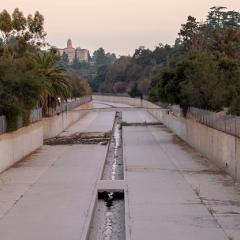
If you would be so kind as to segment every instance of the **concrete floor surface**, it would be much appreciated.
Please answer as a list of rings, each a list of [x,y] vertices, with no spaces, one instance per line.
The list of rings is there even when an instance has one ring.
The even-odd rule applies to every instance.
[[[210,162],[181,141],[164,127],[158,126],[141,127],[124,127],[123,133],[124,145],[124,155],[127,166],[126,180],[128,187],[130,230],[132,240],[147,239],[184,240],[188,239],[200,240],[204,239],[211,240],[215,240],[240,239],[240,190],[239,185],[235,185],[232,179],[210,163]]]
[[[83,240],[82,235],[88,227],[87,223],[92,213],[91,204],[95,197],[97,186],[103,189],[107,186],[110,190],[113,186],[124,187],[126,194],[126,218],[127,230],[131,240],[163,239],[168,240],[240,240],[240,187],[233,182],[232,178],[225,174],[208,160],[188,146],[163,126],[131,126],[123,127],[123,144],[125,168],[125,180],[113,183],[109,181],[99,181],[107,150],[106,146],[96,145],[44,146],[33,154],[0,175],[0,240]],[[106,132],[112,129],[115,113],[113,109],[113,112],[92,112],[63,132],[62,135],[68,135],[78,132]],[[141,122],[153,122],[157,121],[148,112],[139,110],[134,112],[128,111],[123,112],[123,120],[130,123]],[[94,102],[94,108],[122,107],[127,105],[101,102]]]

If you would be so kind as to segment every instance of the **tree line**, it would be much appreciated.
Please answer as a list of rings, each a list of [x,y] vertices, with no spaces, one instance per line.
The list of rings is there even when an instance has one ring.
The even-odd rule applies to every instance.
[[[150,99],[163,101],[181,105],[185,110],[189,106],[193,106],[217,111],[221,111],[224,108],[229,108],[230,113],[240,115],[240,34],[240,13],[235,11],[229,11],[224,7],[213,7],[208,14],[206,21],[202,23],[198,22],[195,17],[189,16],[186,23],[182,25],[179,34],[178,43],[182,47],[181,59],[175,61],[175,58],[161,70],[154,80],[153,87],[150,92]]]
[[[93,90],[94,91],[98,91],[98,84],[96,80],[96,75],[97,77],[98,70],[100,67],[110,65],[115,63],[117,59],[116,54],[114,53],[106,52],[101,46],[100,48],[94,51],[92,55],[89,55],[89,60],[88,62],[84,61],[80,61],[76,56],[73,61],[74,62],[69,62],[68,56],[65,52],[61,58],[61,63],[68,71],[73,73],[81,78],[83,78],[87,80]]]
[[[190,106],[198,107],[216,111],[220,111],[225,108],[229,108],[229,113],[240,115],[240,13],[236,11],[230,11],[224,7],[212,7],[208,13],[206,20],[199,23],[195,17],[189,16],[186,23],[182,24],[177,38],[173,46],[160,44],[152,51],[143,47],[139,47],[132,56],[122,56],[113,64],[99,66],[95,80],[99,92],[120,93],[128,93],[133,96],[146,95],[152,101],[159,101],[174,104],[178,104],[185,110]]]
[[[37,11],[32,15],[24,16],[22,12],[16,8],[11,14],[4,9],[0,14],[0,103],[0,115],[5,115],[7,119],[7,130],[10,131],[17,129],[17,120],[19,115],[23,116],[24,125],[29,124],[29,118],[31,110],[36,107],[42,107],[44,116],[46,116],[48,108],[54,108],[58,105],[60,101],[65,101],[71,97],[79,97],[85,95],[90,94],[91,90],[87,82],[81,79],[77,76],[70,73],[62,66],[56,49],[52,47],[48,51],[42,50],[50,47],[45,41],[46,33],[44,30],[44,17]]]

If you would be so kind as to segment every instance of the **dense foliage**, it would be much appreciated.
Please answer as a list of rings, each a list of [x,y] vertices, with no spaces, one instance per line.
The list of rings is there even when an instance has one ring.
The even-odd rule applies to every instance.
[[[61,63],[67,70],[67,71],[72,73],[82,79],[86,79],[91,86],[91,87],[94,91],[98,91],[98,86],[99,84],[97,79],[96,78],[98,71],[101,71],[101,69],[107,66],[115,63],[116,59],[117,59],[115,54],[114,53],[106,52],[102,47],[93,52],[92,56],[89,56],[89,62],[83,61],[80,62],[76,57],[73,62],[69,64],[68,55],[64,53],[61,59]]]
[[[0,101],[0,115],[6,115],[8,124],[7,125],[9,131],[17,129],[17,119],[19,115],[23,115],[24,125],[28,125],[30,112],[33,108],[39,106],[43,107],[43,113],[46,113],[46,109],[50,107],[54,107],[58,104],[59,100],[63,101],[72,96],[76,97],[79,94],[85,94],[81,87],[76,82],[76,77],[73,81],[71,76],[67,74],[64,68],[60,65],[56,50],[52,49],[46,52],[40,49],[47,46],[45,40],[46,33],[43,26],[44,22],[44,18],[38,11],[33,15],[28,15],[26,18],[19,9],[15,9],[11,15],[4,9],[0,14]],[[81,88],[81,93],[77,90]],[[89,88],[85,91],[89,92]]]
[[[134,54],[132,57],[128,56],[122,56],[113,64],[108,65],[104,65],[99,68],[96,76],[94,80],[97,90],[101,92],[116,93],[129,93],[136,92],[136,84],[138,91],[138,95],[146,95],[148,92],[152,82],[152,78],[159,72],[162,66],[166,64],[173,59],[177,59],[180,55],[181,47],[177,42],[173,48],[168,45],[164,45],[160,44],[152,51],[144,47],[140,47],[136,49]]]
[[[179,104],[186,109],[189,105],[214,110],[221,110],[225,107],[229,108],[229,112],[235,114],[239,114],[240,80],[240,12],[230,11],[222,7],[212,7],[208,15],[207,20],[203,23],[198,23],[194,17],[188,17],[187,23],[182,25],[179,35],[179,41],[184,50],[180,60],[171,62],[162,68],[158,75],[154,78],[154,83],[149,95],[151,100],[162,101]]]
[[[222,110],[224,107],[229,108],[229,112],[235,114],[239,114],[240,110],[239,100],[240,96],[240,13],[235,11],[229,11],[223,7],[214,7],[210,9],[205,22],[199,23],[196,18],[189,16],[186,23],[182,25],[178,37],[173,46],[160,44],[152,51],[143,47],[136,49],[132,57],[121,56],[114,64],[103,65],[99,68],[96,76],[94,80],[95,85],[94,88],[101,92],[116,93],[129,93],[135,95],[148,95],[149,99],[153,101],[158,101],[175,104],[179,104],[183,107],[193,106],[215,110]]]

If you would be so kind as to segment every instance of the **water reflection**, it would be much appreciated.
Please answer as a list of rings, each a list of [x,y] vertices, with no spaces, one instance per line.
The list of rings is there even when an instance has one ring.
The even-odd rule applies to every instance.
[[[98,200],[95,213],[94,215],[90,233],[89,236],[89,240],[125,240],[125,220],[124,215],[125,217],[124,204],[124,192],[99,192],[98,195]]]
[[[121,128],[122,114],[119,112],[117,112],[115,118],[115,119],[112,136],[109,147],[109,151],[108,151],[102,179],[107,180],[122,180],[123,178],[123,167],[122,146],[122,133]]]
[[[104,215],[105,217],[105,223],[103,227],[103,238],[104,240],[117,239],[122,239],[121,227],[118,226],[119,221],[115,221],[113,220],[119,218],[119,214],[124,210],[122,205],[121,202],[123,202],[124,196],[124,194],[120,192],[103,192],[98,194],[98,198],[104,200],[106,206]],[[122,218],[121,222],[125,221]]]

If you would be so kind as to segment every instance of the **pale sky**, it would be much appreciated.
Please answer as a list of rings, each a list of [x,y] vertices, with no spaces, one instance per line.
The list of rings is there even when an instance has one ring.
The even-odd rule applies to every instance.
[[[151,49],[159,43],[166,43],[173,44],[182,23],[185,23],[188,15],[196,17],[199,21],[204,20],[210,7],[215,6],[225,6],[232,10],[240,11],[240,0],[6,0],[8,1],[1,0],[1,8],[11,11],[17,7],[26,14],[32,13],[36,10],[40,11],[45,17],[45,29],[48,35],[47,39],[49,43],[58,47],[65,47],[68,38],[72,39],[74,47],[78,46],[89,49],[91,52],[99,47],[103,47],[107,51],[115,52],[117,55],[132,54],[137,47],[144,46]]]

